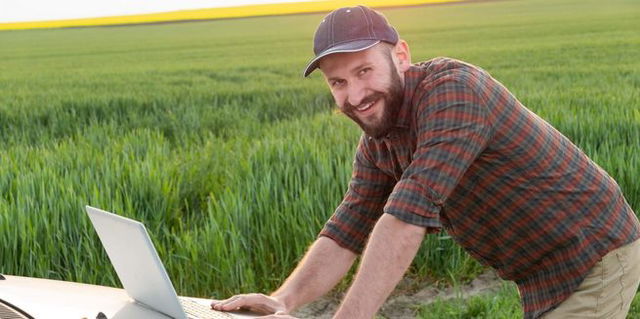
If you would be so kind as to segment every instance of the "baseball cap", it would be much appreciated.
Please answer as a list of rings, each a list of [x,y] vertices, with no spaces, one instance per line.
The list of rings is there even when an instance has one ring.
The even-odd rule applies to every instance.
[[[382,41],[394,44],[398,43],[398,34],[394,28],[390,25],[382,14],[372,9],[365,6],[358,6],[354,7],[346,7],[335,10],[330,13],[322,20],[315,33],[314,38],[314,50],[315,58],[309,62],[303,73],[305,78],[318,67],[319,60],[323,57],[334,53],[353,52],[361,51],[372,47]]]

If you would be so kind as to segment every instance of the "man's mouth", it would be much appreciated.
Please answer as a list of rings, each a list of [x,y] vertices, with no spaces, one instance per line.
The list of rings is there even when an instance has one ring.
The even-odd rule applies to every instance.
[[[362,112],[366,111],[372,107],[378,100],[378,99],[371,101],[367,103],[364,103],[360,105],[357,107],[356,108],[357,111]]]

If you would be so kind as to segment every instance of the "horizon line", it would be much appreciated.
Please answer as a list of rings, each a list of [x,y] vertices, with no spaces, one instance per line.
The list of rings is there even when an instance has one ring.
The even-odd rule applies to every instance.
[[[132,25],[162,23],[240,18],[285,15],[328,12],[340,7],[360,5],[366,5],[372,7],[394,7],[455,2],[462,2],[466,0],[398,0],[394,1],[386,0],[326,0],[322,1],[293,2],[247,5],[241,6],[183,10],[154,13],[103,17],[53,20],[21,22],[0,23],[0,30],[13,30],[46,29],[104,26]]]

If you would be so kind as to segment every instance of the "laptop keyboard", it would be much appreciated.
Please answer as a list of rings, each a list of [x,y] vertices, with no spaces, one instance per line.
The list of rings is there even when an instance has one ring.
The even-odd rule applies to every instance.
[[[193,317],[200,319],[226,319],[233,318],[230,314],[223,312],[214,310],[209,307],[198,303],[192,300],[182,298],[178,298],[186,314]]]

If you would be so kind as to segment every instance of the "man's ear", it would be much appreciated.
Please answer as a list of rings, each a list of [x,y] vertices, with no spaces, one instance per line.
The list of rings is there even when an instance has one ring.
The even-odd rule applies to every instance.
[[[411,64],[411,57],[409,47],[406,41],[400,39],[394,48],[394,52],[398,62],[398,71],[402,73],[406,72],[409,68]]]

